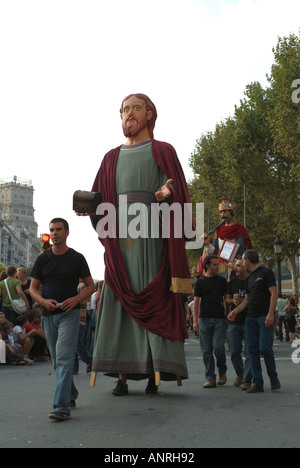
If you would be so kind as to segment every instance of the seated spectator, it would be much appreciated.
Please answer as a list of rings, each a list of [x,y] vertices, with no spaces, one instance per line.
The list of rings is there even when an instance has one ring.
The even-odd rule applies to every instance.
[[[7,322],[8,324],[8,321],[5,316],[4,312],[0,312],[0,335],[2,333],[3,327]]]
[[[33,346],[34,342],[33,336],[36,334],[36,330],[32,330],[28,333],[26,333],[26,328],[29,324],[28,319],[26,314],[21,314],[23,315],[18,316],[16,320],[16,324],[13,329],[13,333],[14,343],[20,344],[22,347],[24,356],[22,357],[28,365],[32,365],[33,362],[28,356]]]
[[[3,340],[5,344],[6,350],[6,362],[7,364],[16,365],[25,365],[26,363],[24,359],[23,361],[23,355],[22,346],[14,343],[13,332],[13,325],[9,322],[4,325],[3,330]]]
[[[39,313],[35,311],[30,311],[26,314],[28,319],[28,326],[26,326],[26,333],[30,335],[30,333],[35,329],[34,339],[34,343],[32,348],[30,352],[30,356],[35,360],[42,361],[40,362],[45,362],[49,360],[46,356],[47,350],[47,346],[45,333],[40,326],[41,322],[41,317]]]

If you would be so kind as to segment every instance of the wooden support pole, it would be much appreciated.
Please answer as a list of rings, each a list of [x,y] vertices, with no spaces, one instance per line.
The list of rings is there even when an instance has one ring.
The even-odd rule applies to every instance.
[[[92,372],[90,382],[90,387],[95,387],[97,375],[97,372]]]
[[[160,371],[155,371],[155,384],[156,386],[160,386],[161,384],[161,380]]]
[[[182,385],[182,380],[180,376],[178,374],[177,377],[177,384],[180,388]]]

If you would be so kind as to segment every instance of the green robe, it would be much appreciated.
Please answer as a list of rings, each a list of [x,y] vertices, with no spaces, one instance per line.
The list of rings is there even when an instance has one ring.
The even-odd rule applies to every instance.
[[[128,379],[138,380],[148,378],[150,373],[161,371],[161,380],[176,380],[178,374],[183,378],[188,378],[183,341],[172,341],[149,332],[134,321],[123,308],[119,300],[105,282],[102,291],[96,329],[93,362],[93,371],[101,372],[113,377],[118,377],[119,373],[127,374]],[[116,186],[118,195],[134,194],[136,201],[143,200],[145,196],[154,201],[154,195],[165,183],[167,178],[155,162],[151,149],[151,141],[141,145],[133,146],[123,146],[119,154],[116,173]],[[119,240],[121,250],[131,287],[135,292],[140,293],[152,282],[160,270],[165,240],[161,238],[143,238],[133,239],[129,236]],[[117,209],[117,215],[120,222],[126,215],[128,224],[137,216],[128,214],[129,201],[127,205],[121,204]],[[151,226],[150,204],[146,204],[148,212],[148,229],[150,233]]]

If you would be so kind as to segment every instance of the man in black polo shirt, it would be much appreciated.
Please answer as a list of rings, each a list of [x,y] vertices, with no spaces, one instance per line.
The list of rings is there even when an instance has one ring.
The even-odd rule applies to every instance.
[[[245,335],[245,325],[247,310],[246,308],[244,311],[237,315],[235,321],[230,323],[227,336],[231,354],[231,360],[237,376],[233,386],[238,387],[242,384],[242,390],[248,390],[251,386],[252,377],[250,363],[247,350]],[[242,259],[237,259],[234,270],[236,272],[236,276],[227,284],[226,304],[230,306],[230,310],[232,311],[239,305],[240,305],[245,297],[246,291],[246,283],[249,273],[245,270]],[[243,348],[243,340],[246,346],[244,346],[246,358],[245,367],[243,364],[242,354]]]
[[[213,388],[217,385],[225,385],[227,380],[226,373],[227,372],[225,346],[226,331],[224,301],[227,287],[227,283],[226,279],[218,275],[219,269],[219,264],[218,257],[214,255],[208,255],[204,260],[204,265],[205,275],[198,279],[195,284],[193,317],[194,331],[199,334],[200,339],[200,343],[205,369],[206,382],[203,388]],[[216,357],[218,370],[218,379],[216,383],[214,352]],[[200,312],[200,319],[198,323],[198,315],[200,299],[201,297]]]
[[[273,346],[275,311],[278,296],[275,275],[270,269],[260,265],[258,253],[253,250],[246,250],[243,256],[243,263],[245,268],[250,274],[246,284],[246,293],[244,301],[233,311],[227,316],[231,320],[235,320],[237,314],[248,308],[246,322],[246,337],[253,381],[252,387],[246,393],[258,393],[264,391],[264,386],[260,357],[260,352],[263,354],[266,367],[271,383],[271,390],[277,390],[281,387],[276,369]]]
[[[78,341],[80,312],[79,303],[90,296],[94,291],[94,283],[87,263],[83,255],[68,247],[66,242],[69,234],[68,222],[60,218],[54,218],[50,224],[50,234],[53,245],[52,249],[46,251],[37,258],[31,274],[32,278],[30,292],[32,298],[42,306],[42,326],[47,338],[47,343],[56,373],[56,388],[53,405],[54,411],[49,414],[50,418],[56,420],[65,420],[70,418],[70,406],[75,408],[75,401],[78,396],[78,392],[73,381],[73,369]],[[82,278],[87,289],[77,295],[78,278]]]

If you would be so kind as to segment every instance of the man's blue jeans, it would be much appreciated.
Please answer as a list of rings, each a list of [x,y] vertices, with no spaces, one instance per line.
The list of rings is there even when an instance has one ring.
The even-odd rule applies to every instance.
[[[92,365],[93,357],[92,355],[86,347],[84,343],[84,339],[86,330],[86,326],[84,325],[80,325],[79,330],[79,334],[77,350],[75,357],[74,367],[73,371],[77,373],[78,373],[79,369],[79,365],[78,356],[79,355],[81,359],[87,366],[91,366]]]
[[[267,328],[265,325],[266,316],[262,316],[260,317],[246,317],[246,337],[252,376],[253,378],[253,384],[263,387],[264,383],[262,374],[262,370],[260,358],[260,353],[264,354],[263,355],[268,375],[271,381],[274,381],[278,379],[278,375],[276,369],[275,359],[273,350],[274,330],[274,326]]]
[[[226,332],[225,319],[212,319],[200,318],[199,323],[199,331],[200,345],[205,367],[205,375],[207,380],[216,380],[215,367],[214,352],[216,357],[218,372],[221,375],[227,372],[226,359],[225,344]]]
[[[64,312],[54,315],[43,317],[42,326],[47,338],[47,343],[56,373],[56,389],[53,403],[54,411],[69,414],[70,411],[68,406],[71,400],[76,400],[78,396],[78,392],[73,381],[73,370],[75,357],[78,341],[80,313],[78,309],[68,312]]]
[[[230,349],[231,355],[231,360],[236,373],[238,377],[243,377],[244,382],[252,383],[251,369],[249,357],[247,347],[247,343],[245,335],[245,325],[230,324],[228,328],[228,341]],[[244,340],[244,349],[245,353],[246,361],[244,366],[242,357],[243,345]]]

